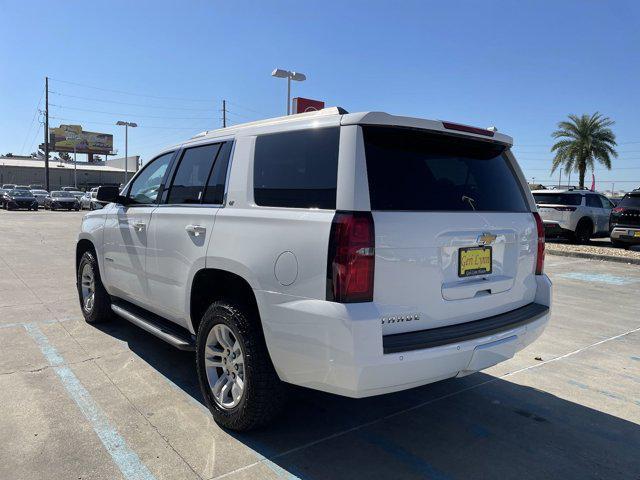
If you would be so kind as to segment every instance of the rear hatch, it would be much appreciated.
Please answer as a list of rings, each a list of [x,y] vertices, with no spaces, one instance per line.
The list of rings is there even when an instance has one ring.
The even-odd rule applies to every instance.
[[[415,129],[381,126],[363,126],[363,131],[371,206],[375,229],[375,261],[374,300],[381,310],[383,318],[383,335],[440,327],[479,319],[513,310],[532,302],[536,292],[535,269],[537,228],[523,189],[506,154],[507,146],[494,142]]]
[[[582,195],[578,193],[569,193],[547,192],[542,193],[534,192],[533,195],[538,207],[538,211],[544,221],[553,221],[561,223],[569,223],[569,219],[571,215],[582,203]]]
[[[640,192],[638,193],[633,193],[626,195],[612,211],[611,216],[611,227],[622,227],[626,226],[636,228],[640,227]]]

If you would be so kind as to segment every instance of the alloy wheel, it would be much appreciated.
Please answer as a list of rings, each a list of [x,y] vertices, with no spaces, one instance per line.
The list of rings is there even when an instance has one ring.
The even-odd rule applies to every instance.
[[[215,324],[207,336],[205,355],[205,364],[207,379],[215,401],[219,406],[225,409],[231,409],[238,405],[243,395],[245,388],[245,371],[244,356],[241,344],[231,329],[226,324]]]

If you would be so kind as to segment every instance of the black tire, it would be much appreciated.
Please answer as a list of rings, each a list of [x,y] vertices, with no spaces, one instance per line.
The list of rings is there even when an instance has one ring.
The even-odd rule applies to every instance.
[[[574,235],[574,241],[579,244],[584,244],[588,243],[592,235],[593,231],[593,226],[590,220],[582,218],[578,223]]]
[[[281,382],[276,373],[267,350],[259,319],[252,309],[221,301],[212,304],[204,314],[197,333],[196,356],[196,366],[201,390],[207,406],[218,424],[226,428],[237,431],[245,431],[266,425],[280,413],[285,404],[285,384]],[[225,408],[217,403],[210,388],[205,366],[205,352],[208,335],[212,328],[221,323],[229,327],[241,346],[244,359],[244,392],[238,404],[232,408]]]
[[[77,287],[79,298],[81,311],[87,323],[93,324],[100,323],[110,320],[112,317],[111,302],[110,298],[101,281],[98,263],[92,251],[86,251],[83,255],[78,265],[77,278]],[[93,272],[95,282],[93,307],[90,309],[86,309],[83,304],[82,283],[82,273],[86,265],[89,265]]]

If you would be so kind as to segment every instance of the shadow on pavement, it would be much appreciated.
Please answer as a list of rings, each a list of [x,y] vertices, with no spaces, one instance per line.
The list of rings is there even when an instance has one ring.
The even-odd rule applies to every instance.
[[[269,428],[244,434],[230,433],[237,439],[302,480],[331,479],[480,479],[602,478],[611,479],[640,479],[640,426],[636,424],[563,399],[549,393],[480,373],[465,378],[448,380],[404,392],[365,399],[355,400],[296,387],[291,389],[291,397],[284,414]],[[203,403],[197,380],[193,354],[179,351],[123,320],[119,320],[98,327],[106,333],[127,342],[132,351],[198,402]]]

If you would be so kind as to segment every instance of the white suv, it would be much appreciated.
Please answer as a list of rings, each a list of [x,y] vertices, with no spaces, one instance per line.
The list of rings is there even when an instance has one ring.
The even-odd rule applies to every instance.
[[[113,312],[177,347],[196,351],[196,367],[205,401],[219,424],[242,431],[266,423],[282,408],[286,383],[352,397],[364,397],[398,391],[451,377],[467,375],[510,358],[541,335],[550,315],[551,283],[543,272],[544,231],[531,194],[510,149],[512,138],[491,130],[374,112],[349,114],[333,108],[206,132],[162,152],[146,164],[120,193],[115,187],[100,187],[97,199],[111,204],[84,217],[76,254],[78,291],[83,314],[89,323],[108,320]]]
[[[558,189],[544,190],[536,190],[532,192],[540,214],[543,220],[547,237],[567,237],[579,243],[587,243],[592,237],[607,237],[609,233],[609,218],[614,205],[609,199],[599,193],[586,190],[572,189],[562,190]]]

